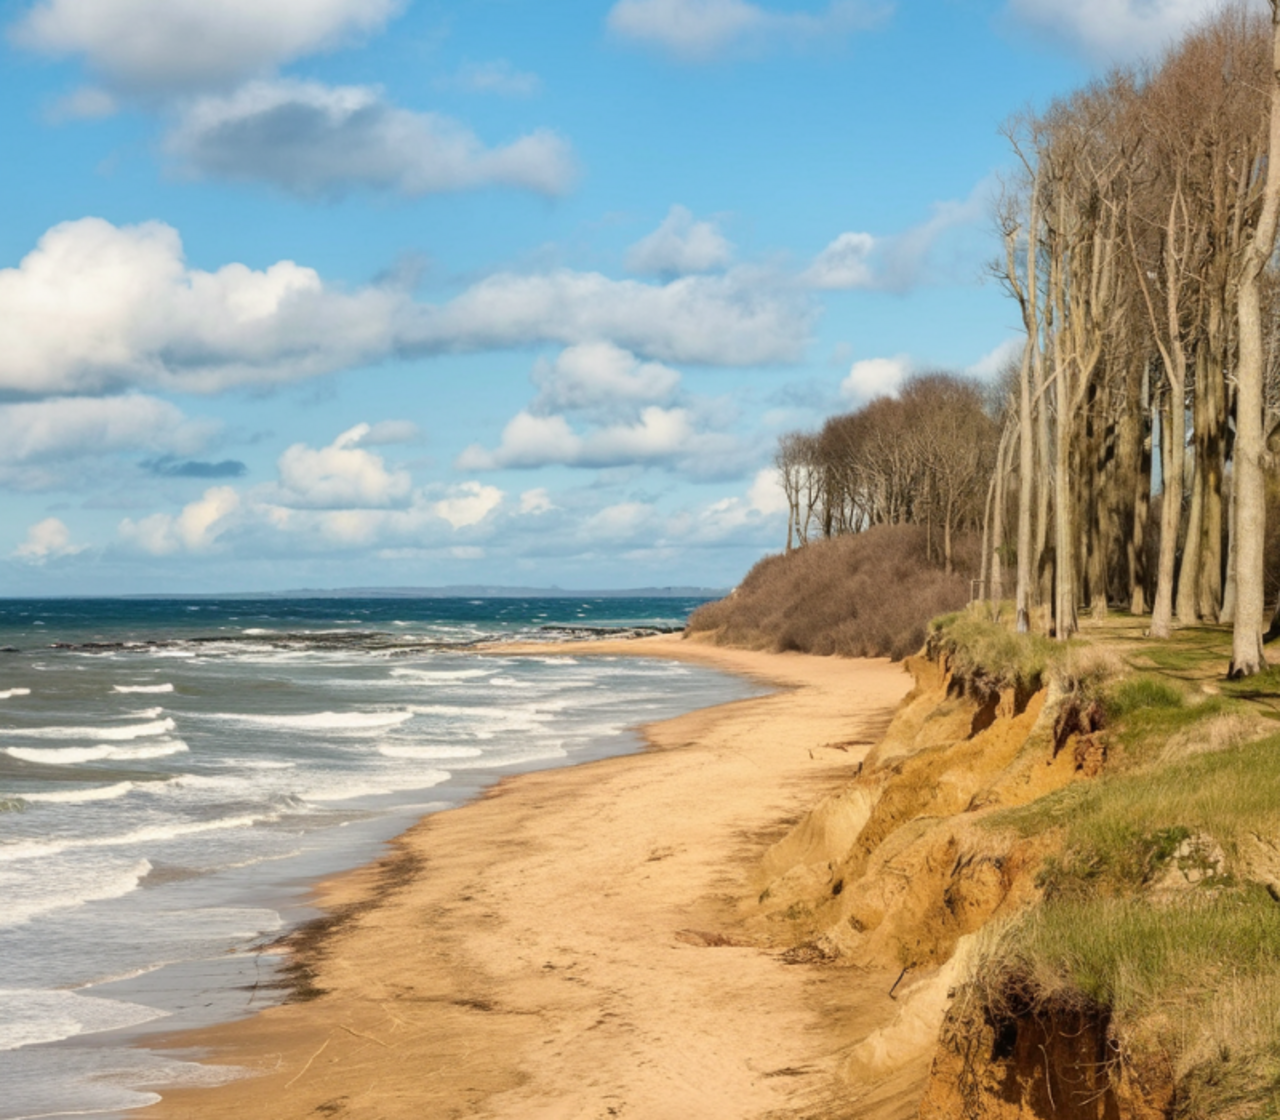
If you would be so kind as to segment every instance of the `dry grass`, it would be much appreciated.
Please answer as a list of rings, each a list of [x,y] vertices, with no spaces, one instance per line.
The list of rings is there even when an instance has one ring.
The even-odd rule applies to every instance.
[[[968,600],[968,579],[960,574],[948,575],[926,559],[925,530],[916,526],[882,526],[860,533],[816,541],[788,554],[771,556],[757,563],[730,597],[698,608],[689,619],[688,631],[712,634],[717,643],[748,648],[856,657],[885,655],[897,660],[918,651],[924,643],[929,619],[962,606]]]

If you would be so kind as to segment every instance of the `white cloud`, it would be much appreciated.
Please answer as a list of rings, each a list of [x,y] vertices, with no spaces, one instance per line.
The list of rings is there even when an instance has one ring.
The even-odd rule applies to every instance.
[[[873,358],[854,362],[848,374],[842,382],[840,388],[842,396],[851,401],[861,403],[882,395],[894,395],[911,371],[912,367],[909,357],[903,353],[891,358]]]
[[[70,533],[66,525],[59,518],[50,517],[30,526],[25,539],[14,551],[13,556],[32,564],[41,565],[48,560],[76,554],[85,550],[85,546],[76,546],[71,543]]]
[[[588,341],[607,340],[644,357],[661,361],[722,365],[748,365],[795,360],[803,350],[812,316],[811,306],[773,287],[769,278],[742,269],[718,276],[686,276],[664,284],[612,280],[600,274],[563,270],[526,276],[504,273],[482,280],[444,306],[419,308],[402,330],[404,349],[423,351],[493,349],[542,341],[573,345]]]
[[[177,230],[158,222],[122,227],[88,217],[51,228],[17,267],[0,270],[0,392],[36,395],[104,392],[133,385],[193,392],[218,392],[234,386],[280,383],[376,361],[395,354],[422,356],[447,352],[501,349],[552,341],[568,346],[607,340],[646,359],[723,365],[756,364],[796,359],[806,343],[813,307],[760,274],[738,269],[722,276],[690,276],[661,285],[566,270],[523,276],[506,273],[485,278],[444,304],[417,303],[403,288],[375,286],[348,292],[328,287],[314,270],[286,260],[259,271],[234,262],[211,272],[187,267]]]
[[[331,87],[315,82],[276,80],[251,82],[228,95],[203,97],[187,106],[165,146],[191,175],[266,182],[302,196],[340,195],[354,188],[385,189],[412,196],[493,185],[515,187],[553,196],[567,192],[575,175],[569,145],[554,133],[538,130],[501,147],[488,148],[463,124],[438,114],[405,110],[388,103],[379,90],[360,86]]]
[[[711,271],[725,267],[732,258],[733,246],[723,237],[714,221],[695,221],[691,212],[683,206],[674,204],[659,227],[631,247],[627,255],[627,268],[640,274],[676,275]]]
[[[878,240],[867,232],[845,232],[837,236],[815,259],[804,275],[805,281],[815,288],[836,290],[843,289],[869,288],[875,286],[875,272],[872,265],[872,258]]]
[[[433,512],[456,529],[473,526],[479,523],[500,506],[505,496],[499,488],[473,481],[458,485],[449,497],[438,501],[432,507]]]
[[[52,227],[16,268],[0,270],[0,303],[7,311],[0,319],[0,391],[34,394],[94,393],[135,384],[191,391],[216,391],[233,385],[270,383],[321,373],[385,354],[393,334],[391,319],[403,296],[373,287],[351,295],[328,291],[315,271],[284,260],[260,271],[231,263],[214,272],[186,268],[177,231],[159,222],[118,228],[100,219],[88,218]]]
[[[524,492],[520,495],[519,514],[538,516],[557,509],[545,488],[536,488]]]
[[[177,516],[157,513],[136,522],[127,517],[119,524],[119,534],[124,541],[151,555],[169,555],[180,551],[201,552],[209,550],[231,524],[231,519],[241,506],[240,495],[231,487],[216,487],[208,489],[201,498],[186,505]]]
[[[630,501],[615,504],[604,508],[587,518],[582,525],[582,535],[593,541],[617,541],[632,538],[653,524],[656,514],[654,507],[646,503]]]
[[[613,411],[617,406],[667,401],[680,385],[681,376],[678,371],[656,362],[642,362],[629,352],[607,342],[594,342],[566,348],[552,361],[541,359],[535,366],[532,377],[540,391],[532,407],[533,412],[540,415],[563,411]]]
[[[420,439],[422,434],[418,425],[409,420],[389,420],[375,423],[371,425],[363,425],[367,430],[358,439],[354,445],[364,447],[413,443]]]
[[[853,289],[870,289],[906,292],[941,272],[934,258],[940,242],[950,231],[972,225],[982,219],[989,209],[993,180],[984,178],[965,199],[936,203],[929,219],[899,234],[879,237],[866,232],[852,231],[842,233],[824,248],[802,275],[802,282],[813,288],[830,290]]]
[[[1007,11],[1017,21],[1044,35],[1046,41],[1056,45],[1065,45],[1094,61],[1113,62],[1155,55],[1212,12],[1214,6],[1201,0],[1076,0],[1072,3],[1063,3],[1058,0],[1009,0]]]
[[[965,369],[966,373],[984,380],[991,380],[1003,373],[1010,363],[1020,361],[1025,345],[1025,337],[1006,339]]]
[[[462,470],[488,470],[510,468],[530,468],[558,465],[598,468],[669,461],[697,454],[706,435],[695,431],[690,413],[685,408],[644,407],[634,422],[613,424],[595,429],[584,435],[577,435],[561,415],[540,416],[524,411],[517,414],[504,429],[499,447],[491,452],[477,445],[470,447],[459,457],[457,465]]]
[[[748,500],[750,508],[756,512],[765,515],[771,515],[788,512],[789,504],[777,470],[771,467],[758,471],[748,491]]]
[[[535,95],[541,90],[542,84],[537,74],[517,70],[505,59],[479,63],[470,63],[462,65],[455,75],[442,80],[437,84],[445,88],[456,88],[467,92],[493,94],[517,97],[527,97]]]
[[[372,433],[369,424],[360,424],[338,436],[330,446],[315,450],[303,444],[292,445],[281,455],[278,466],[283,495],[281,501],[286,506],[331,509],[358,509],[387,506],[408,497],[412,481],[407,471],[388,471],[381,457],[360,447],[360,443]]]
[[[762,49],[784,42],[818,41],[873,26],[888,15],[893,5],[865,0],[835,0],[820,12],[782,12],[745,0],[617,0],[607,16],[608,27],[615,34],[664,51],[687,61],[705,60],[731,51]]]
[[[63,463],[69,459],[132,451],[189,455],[201,450],[217,429],[215,423],[188,420],[177,406],[153,397],[133,394],[119,397],[103,398],[76,397],[0,405],[0,466]]]
[[[91,69],[118,88],[133,91],[185,91],[222,86],[244,78],[270,72],[280,63],[341,44],[346,39],[380,30],[401,5],[400,0],[110,0],[39,0],[9,32],[19,46],[55,55],[82,55]]]

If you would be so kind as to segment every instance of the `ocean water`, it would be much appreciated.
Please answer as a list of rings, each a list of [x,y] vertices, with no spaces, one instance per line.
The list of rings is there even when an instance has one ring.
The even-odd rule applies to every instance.
[[[155,1101],[155,1089],[236,1075],[146,1049],[147,1035],[244,1016],[280,998],[278,953],[265,951],[286,929],[310,916],[307,887],[316,877],[369,861],[384,842],[425,813],[462,803],[504,774],[637,750],[637,724],[755,693],[750,683],[697,667],[626,657],[514,657],[477,653],[474,643],[501,637],[561,638],[586,632],[679,627],[698,599],[113,600],[0,601],[0,1118],[107,1114]]]

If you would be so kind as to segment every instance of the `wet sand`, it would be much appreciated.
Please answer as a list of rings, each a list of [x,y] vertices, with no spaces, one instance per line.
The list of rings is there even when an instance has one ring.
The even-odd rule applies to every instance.
[[[893,1016],[889,977],[816,963],[790,963],[784,954],[752,945],[741,924],[753,901],[752,875],[764,849],[820,797],[852,774],[912,682],[898,664],[719,649],[673,636],[528,650],[678,658],[750,676],[779,688],[768,696],[705,709],[645,728],[646,752],[505,779],[472,804],[430,816],[399,837],[385,859],[320,885],[317,895],[329,918],[296,939],[295,969],[306,999],[269,1009],[251,1019],[173,1036],[164,1044],[255,1074],[216,1088],[164,1090],[163,1102],[134,1115],[147,1119],[283,1120],[295,1117],[407,1118],[500,1117],[524,1120],[737,1120],[790,1117],[905,1117],[914,1113],[915,1074],[866,1096],[839,1080],[840,1061],[852,1046]]]

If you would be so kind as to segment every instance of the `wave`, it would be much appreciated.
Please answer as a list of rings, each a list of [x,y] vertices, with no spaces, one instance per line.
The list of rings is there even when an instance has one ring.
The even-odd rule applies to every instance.
[[[0,700],[4,700],[22,696],[27,696],[31,694],[31,689],[22,687],[17,687],[10,689],[0,691]]]
[[[25,924],[33,919],[56,911],[74,908],[90,902],[119,898],[136,890],[142,881],[152,871],[152,864],[146,859],[140,859],[129,867],[97,875],[78,884],[67,885],[62,879],[58,880],[59,892],[33,898],[19,899],[8,898],[3,912],[0,916],[0,928],[11,928]],[[6,889],[6,894],[11,894],[12,887]]]
[[[415,712],[411,709],[397,709],[390,711],[360,712],[336,712],[328,711],[308,714],[288,715],[223,714],[218,717],[226,720],[263,726],[302,730],[351,731],[373,730],[399,725],[413,718]]]
[[[422,745],[418,746],[387,744],[381,744],[378,748],[379,753],[388,758],[419,760],[453,760],[480,758],[484,752],[478,748]]]
[[[277,820],[278,814],[244,815],[191,823],[147,826],[113,836],[82,837],[59,840],[0,843],[0,863],[10,862],[53,855],[72,849],[121,847],[142,843],[162,841],[212,831],[251,827],[259,823]]]
[[[492,676],[496,669],[483,669],[475,668],[455,670],[424,670],[405,668],[394,668],[389,672],[392,677],[430,682],[435,681],[454,681],[484,678]]]
[[[135,782],[125,781],[106,786],[99,786],[86,789],[75,789],[21,794],[23,801],[39,803],[77,803],[117,799],[123,796],[135,787]]]
[[[108,760],[137,760],[157,758],[188,751],[188,745],[181,739],[167,738],[156,742],[130,747],[101,744],[90,747],[43,748],[27,748],[13,747],[5,748],[4,753],[18,760],[49,765],[71,765],[81,763]]]
[[[447,781],[451,776],[450,772],[441,770],[428,770],[413,774],[411,778],[399,777],[380,782],[354,782],[344,779],[338,787],[328,789],[318,787],[306,791],[302,796],[306,801],[323,803],[345,801],[368,796],[374,796],[400,792],[410,789],[423,789],[433,787]]]
[[[117,693],[129,693],[148,694],[173,693],[175,686],[171,683],[163,683],[156,685],[113,685],[113,691]]]
[[[36,738],[65,738],[121,741],[162,735],[174,730],[177,724],[170,718],[119,727],[90,727],[76,726],[32,728],[0,728],[0,735],[18,736]]]
[[[135,1003],[84,996],[68,991],[29,989],[0,989],[0,1050],[11,1050],[70,1037],[134,1026],[166,1016],[167,1012]]]

